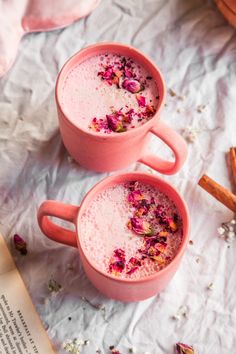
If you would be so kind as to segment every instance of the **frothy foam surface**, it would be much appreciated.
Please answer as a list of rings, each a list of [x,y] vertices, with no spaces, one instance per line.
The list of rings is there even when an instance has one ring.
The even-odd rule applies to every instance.
[[[165,253],[165,262],[161,263],[145,256],[142,260],[143,255],[138,251],[144,247],[144,239],[149,240],[156,236],[144,237],[130,229],[128,225],[130,220],[138,209],[129,203],[130,190],[126,185],[122,184],[110,187],[99,193],[92,201],[87,209],[82,216],[81,223],[82,246],[88,258],[101,270],[123,278],[141,278],[154,273],[165,267],[175,256],[180,246],[182,239],[182,220],[175,205],[168,197],[151,186],[138,183],[138,187],[146,198],[154,198],[155,202],[154,210],[159,204],[163,207],[162,211],[169,217],[176,218],[178,227],[176,232],[168,232]],[[149,221],[151,220],[153,235],[163,232],[166,228],[159,221],[159,219],[148,214]],[[127,272],[131,269],[129,261],[132,257],[141,262],[135,271]],[[113,272],[113,263],[122,259],[125,265],[117,262],[118,266],[122,265],[122,271]],[[126,256],[117,257],[114,257],[114,250],[122,250]],[[145,221],[148,216],[144,216]]]
[[[106,121],[106,116],[115,112],[127,113],[131,109],[135,111],[132,114],[132,124],[127,124],[125,130],[132,129],[143,124],[152,117],[157,107],[159,98],[158,91],[156,83],[144,67],[130,58],[110,53],[110,54],[94,56],[75,66],[70,70],[65,79],[63,85],[60,99],[63,110],[67,114],[71,121],[79,125],[83,129],[91,131],[91,123],[94,118]],[[137,100],[137,92],[133,93],[123,87],[123,82],[128,79],[135,79],[141,86],[141,90],[139,94],[145,98],[145,105],[152,108],[153,112],[143,116],[146,107],[140,105]],[[110,69],[112,80],[108,79],[103,79],[108,77]],[[104,131],[113,134],[117,132],[112,131],[104,129]],[[126,77],[125,75],[133,76],[130,78]],[[98,131],[104,132],[103,128]],[[93,130],[97,131],[92,125]]]

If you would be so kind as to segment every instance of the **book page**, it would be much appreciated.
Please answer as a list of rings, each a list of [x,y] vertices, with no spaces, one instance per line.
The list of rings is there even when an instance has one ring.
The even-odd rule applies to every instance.
[[[12,258],[3,238],[0,233],[0,354],[48,354],[55,353],[50,342],[46,332],[42,324],[25,286]]]

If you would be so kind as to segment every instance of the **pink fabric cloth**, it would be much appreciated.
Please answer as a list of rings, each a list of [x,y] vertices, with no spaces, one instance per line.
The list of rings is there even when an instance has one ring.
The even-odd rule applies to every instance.
[[[98,4],[101,0],[56,0],[7,0],[0,2],[0,21],[1,25],[0,30],[0,77],[8,71],[13,63],[17,53],[18,45],[23,35],[30,32],[41,31],[46,31],[67,26],[80,18],[88,15]]]

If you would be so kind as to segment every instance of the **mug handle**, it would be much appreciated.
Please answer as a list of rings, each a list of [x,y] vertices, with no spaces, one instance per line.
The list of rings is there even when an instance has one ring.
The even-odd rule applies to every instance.
[[[158,137],[167,144],[169,148],[173,151],[175,158],[173,162],[165,160],[150,153],[143,156],[138,161],[143,163],[157,171],[168,175],[173,174],[179,171],[186,159],[187,155],[187,144],[183,138],[163,121],[159,121],[156,126],[151,128],[149,132],[150,132]]]
[[[76,232],[74,232],[59,226],[49,220],[48,216],[56,217],[70,222],[76,225],[76,218],[79,210],[79,206],[70,205],[55,201],[51,200],[46,200],[48,201],[43,202],[40,207],[37,214],[38,220],[39,225],[43,233],[49,238],[57,242],[71,246],[77,247],[77,237]]]

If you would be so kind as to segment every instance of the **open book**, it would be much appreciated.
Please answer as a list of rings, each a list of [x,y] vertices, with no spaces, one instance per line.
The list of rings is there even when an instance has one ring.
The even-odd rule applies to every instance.
[[[20,275],[15,265],[3,238],[0,233],[0,354],[48,354],[55,353],[50,342],[46,332],[43,327],[39,317],[37,313]]]

